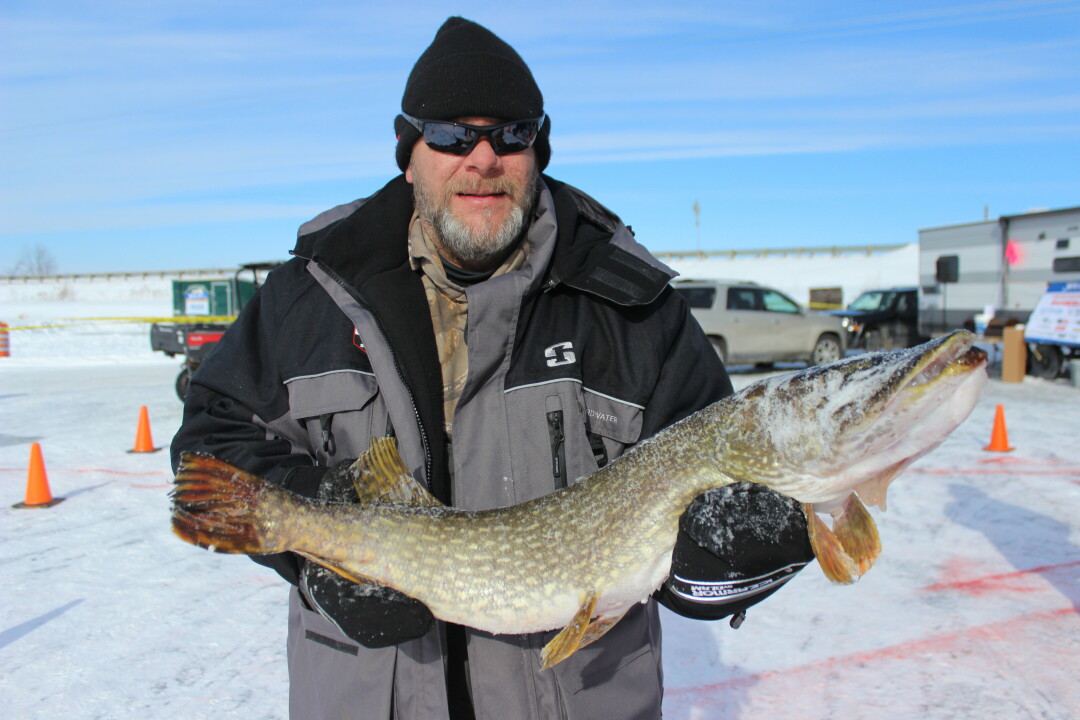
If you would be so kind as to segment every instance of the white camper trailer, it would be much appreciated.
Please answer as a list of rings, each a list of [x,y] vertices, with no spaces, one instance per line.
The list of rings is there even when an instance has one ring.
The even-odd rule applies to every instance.
[[[991,317],[991,332],[1007,324],[1026,323],[1051,284],[1080,282],[1080,206],[1058,210],[1036,211],[979,222],[919,230],[920,280],[919,325],[923,335],[936,335],[962,327],[979,331]],[[1080,355],[1080,347],[1069,341],[1040,337],[1037,342],[1029,342],[1030,373],[1046,377],[1055,377],[1061,372],[1066,358]]]

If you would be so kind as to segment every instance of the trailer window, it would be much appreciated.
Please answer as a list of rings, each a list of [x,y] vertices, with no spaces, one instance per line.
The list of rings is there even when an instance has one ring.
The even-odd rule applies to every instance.
[[[1063,258],[1055,258],[1053,262],[1053,271],[1059,273],[1071,273],[1080,272],[1080,257],[1067,257]]]

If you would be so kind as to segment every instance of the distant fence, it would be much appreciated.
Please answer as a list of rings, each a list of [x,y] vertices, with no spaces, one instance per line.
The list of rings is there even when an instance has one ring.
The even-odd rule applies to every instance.
[[[891,244],[839,246],[826,246],[721,250],[653,252],[654,255],[662,260],[675,259],[679,260],[757,258],[824,255],[837,256],[857,254],[868,255],[895,251],[905,247],[907,244]]]
[[[655,256],[663,260],[725,259],[828,255],[836,257],[846,255],[871,255],[903,249],[906,244],[869,244],[867,245],[794,247],[721,250],[663,251],[652,252]],[[95,281],[157,279],[173,279],[211,277],[232,277],[237,271],[236,267],[224,268],[94,273],[39,275],[0,275],[0,284],[23,284],[71,281]]]
[[[62,274],[44,275],[0,275],[0,284],[23,284],[74,281],[101,281],[192,278],[211,277],[231,277],[236,274],[237,268],[233,268],[123,272]]]

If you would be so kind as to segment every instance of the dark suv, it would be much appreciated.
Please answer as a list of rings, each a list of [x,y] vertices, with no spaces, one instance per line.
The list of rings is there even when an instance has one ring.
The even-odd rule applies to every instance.
[[[848,334],[848,346],[871,351],[910,347],[918,344],[924,340],[918,332],[918,290],[914,287],[900,287],[896,288],[869,290],[858,296],[846,309],[829,312],[840,318]]]

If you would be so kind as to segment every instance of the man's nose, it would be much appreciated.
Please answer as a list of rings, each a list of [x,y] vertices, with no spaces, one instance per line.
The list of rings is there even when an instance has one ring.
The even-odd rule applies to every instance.
[[[481,172],[490,170],[497,167],[501,164],[501,158],[494,151],[487,137],[480,138],[467,157],[467,162],[469,166],[474,168]]]

